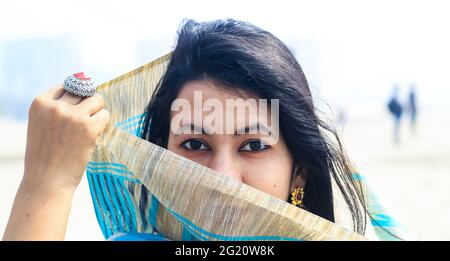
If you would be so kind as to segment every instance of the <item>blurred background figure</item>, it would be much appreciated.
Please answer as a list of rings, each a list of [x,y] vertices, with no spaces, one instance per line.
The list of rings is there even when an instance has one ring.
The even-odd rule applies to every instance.
[[[416,93],[416,89],[414,84],[413,83],[410,87],[407,104],[407,107],[410,118],[410,124],[411,130],[414,134],[416,131],[417,109]]]
[[[346,124],[347,120],[347,114],[344,108],[340,108],[338,111],[337,118],[337,124],[343,126]]]
[[[393,117],[394,121],[393,135],[393,139],[394,143],[399,144],[400,142],[400,127],[403,110],[402,106],[399,101],[398,94],[399,96],[399,89],[398,85],[393,87],[392,95],[389,100],[388,103],[388,109],[390,113]]]

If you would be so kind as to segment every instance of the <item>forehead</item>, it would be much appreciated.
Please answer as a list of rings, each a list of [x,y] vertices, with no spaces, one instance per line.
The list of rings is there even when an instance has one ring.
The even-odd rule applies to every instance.
[[[273,114],[271,109],[276,108],[269,105],[265,99],[260,99],[258,95],[241,89],[221,85],[209,80],[203,80],[189,82],[184,85],[176,99],[172,105],[171,110],[171,127],[188,126],[190,131],[194,123],[199,129],[208,130],[207,133],[230,134],[241,133],[242,129],[252,133],[259,130],[265,134],[272,131],[272,124],[278,125],[277,113]],[[277,127],[272,132],[277,132]],[[273,120],[271,116],[276,116]]]
[[[187,82],[182,88],[177,98],[182,98],[192,102],[194,99],[194,92],[199,92],[200,90],[204,102],[205,99],[210,99],[214,98],[225,102],[227,98],[228,99],[259,99],[259,96],[251,92],[237,88],[229,87],[219,84],[212,80],[204,79],[206,80],[200,80]]]

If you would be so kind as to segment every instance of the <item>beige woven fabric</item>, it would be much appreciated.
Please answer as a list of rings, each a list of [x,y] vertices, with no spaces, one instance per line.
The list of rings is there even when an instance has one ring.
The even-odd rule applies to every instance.
[[[206,240],[365,240],[365,238],[340,226],[221,174],[162,148],[139,137],[139,126],[134,134],[122,126],[143,113],[159,80],[163,74],[170,58],[169,54],[120,77],[99,86],[96,90],[104,96],[106,109],[110,111],[112,117],[110,127],[100,136],[91,163],[114,163],[127,167],[127,172],[117,171],[111,174],[123,179],[123,186],[114,187],[131,198],[127,208],[131,212],[130,219],[135,216],[136,227],[132,228],[126,224],[112,226],[113,210],[97,205],[97,218],[106,220],[105,224],[117,232],[151,232],[157,230],[162,236],[180,241],[187,230],[195,239]],[[147,217],[152,208],[150,200],[143,207],[139,205],[142,191],[138,186],[145,186],[149,194],[157,199],[159,203],[154,226],[144,226],[143,217]],[[94,204],[98,198],[100,188],[93,191]],[[101,174],[97,170],[91,169],[89,174]],[[102,197],[112,202],[112,191],[109,198]],[[132,185],[135,189],[127,190]]]

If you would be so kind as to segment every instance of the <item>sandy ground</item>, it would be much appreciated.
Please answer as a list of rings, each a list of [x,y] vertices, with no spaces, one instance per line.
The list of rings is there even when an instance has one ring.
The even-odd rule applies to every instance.
[[[402,130],[402,144],[394,145],[391,138],[391,123],[385,115],[381,114],[373,117],[350,118],[347,124],[339,128],[342,135],[342,139],[350,157],[359,169],[369,180],[373,188],[377,191],[381,198],[407,228],[414,237],[419,240],[450,240],[450,176],[450,140],[447,135],[450,131],[450,120],[422,115],[416,133],[412,134],[405,123]],[[23,154],[25,147],[26,127],[25,123],[16,123],[0,119],[0,172],[2,179],[0,183],[0,237],[5,228],[16,190],[19,184],[23,170]],[[84,178],[76,193],[66,236],[66,240],[103,240],[94,212],[86,179]]]
[[[342,137],[348,153],[352,160],[356,165],[361,173],[369,179],[371,186],[389,209],[406,227],[414,238],[418,240],[450,240],[450,139],[448,135],[450,131],[450,117],[440,113],[421,115],[415,132],[412,132],[408,122],[403,122],[401,130],[401,143],[397,145],[393,143],[391,138],[392,124],[386,116],[375,117],[373,121],[360,119],[345,126],[342,132]]]

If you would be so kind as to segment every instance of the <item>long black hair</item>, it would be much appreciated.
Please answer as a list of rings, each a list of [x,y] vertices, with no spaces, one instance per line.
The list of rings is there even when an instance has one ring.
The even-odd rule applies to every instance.
[[[305,187],[304,205],[308,211],[334,222],[332,178],[336,181],[337,186],[342,193],[351,212],[353,221],[353,230],[361,234],[365,233],[366,220],[365,205],[360,183],[352,178],[352,170],[335,131],[319,118],[316,112],[308,83],[301,67],[289,49],[272,34],[249,23],[230,19],[199,23],[192,20],[184,20],[178,34],[178,39],[166,72],[162,78],[147,108],[144,130],[144,138],[167,149],[170,126],[170,110],[172,102],[176,99],[182,87],[189,81],[210,79],[226,87],[245,90],[256,94],[263,99],[279,99],[279,117],[280,131],[295,162],[307,176]]]

